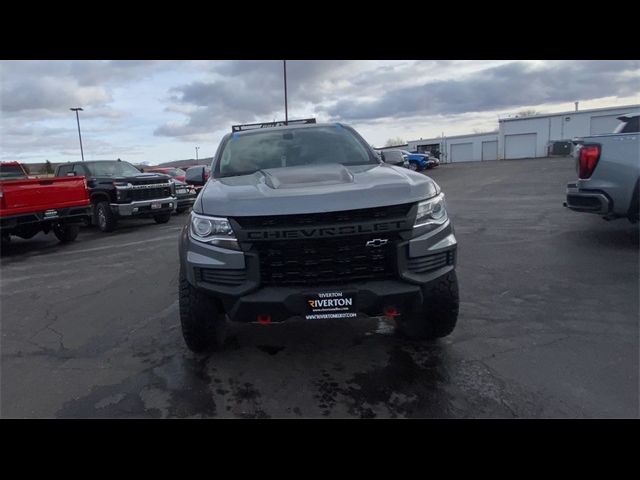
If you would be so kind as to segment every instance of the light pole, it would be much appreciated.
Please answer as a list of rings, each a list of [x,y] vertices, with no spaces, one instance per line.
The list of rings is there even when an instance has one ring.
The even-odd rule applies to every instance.
[[[82,161],[84,162],[84,158],[83,151],[81,135],[79,120],[79,116],[78,111],[83,111],[83,109],[79,107],[75,108],[70,108],[71,111],[75,111],[77,120],[78,129],[80,144]]]
[[[286,60],[283,60],[284,76],[284,89],[285,109],[285,125],[288,125],[288,115],[287,94],[287,86],[286,65]]]
[[[195,147],[196,155],[196,161],[198,161],[198,150],[201,148],[197,146]]]

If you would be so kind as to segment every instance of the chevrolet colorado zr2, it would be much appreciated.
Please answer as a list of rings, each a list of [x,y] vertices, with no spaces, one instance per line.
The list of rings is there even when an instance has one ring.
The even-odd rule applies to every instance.
[[[216,349],[222,345],[227,320],[267,324],[298,316],[314,322],[329,318],[346,320],[360,314],[394,317],[399,332],[412,338],[431,339],[446,336],[454,330],[458,314],[458,285],[455,270],[457,241],[445,207],[445,197],[439,186],[425,175],[385,162],[353,128],[340,124],[316,124],[315,118],[270,124],[237,125],[222,139],[212,162],[211,175],[198,195],[187,224],[180,234],[179,308],[183,336],[188,347],[195,352]]]

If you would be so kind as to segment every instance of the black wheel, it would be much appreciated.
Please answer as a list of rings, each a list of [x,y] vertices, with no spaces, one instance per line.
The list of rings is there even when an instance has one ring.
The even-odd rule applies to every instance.
[[[154,216],[155,223],[162,224],[169,222],[169,221],[171,217],[171,212],[166,212],[168,213],[159,214]]]
[[[408,167],[410,170],[417,171],[417,164],[414,162],[410,162]]]
[[[79,225],[55,225],[53,228],[54,235],[57,237],[60,242],[65,243],[70,242],[75,240],[79,233],[80,229]]]
[[[176,209],[176,214],[181,214],[189,210],[189,207],[182,207],[184,208],[180,208]]]
[[[459,308],[459,298],[457,277],[455,270],[437,280],[423,287],[423,307],[417,312],[398,317],[398,329],[401,334],[407,337],[417,339],[435,339],[449,335],[456,326]]]
[[[226,329],[226,320],[224,314],[216,301],[212,298],[192,287],[185,277],[181,268],[180,270],[179,279],[179,311],[183,337],[189,349],[197,353],[206,351],[217,350],[221,348],[224,341]]]
[[[110,206],[108,202],[103,201],[96,204],[96,222],[100,230],[104,232],[111,232],[116,228],[117,224],[117,219],[112,211]]]

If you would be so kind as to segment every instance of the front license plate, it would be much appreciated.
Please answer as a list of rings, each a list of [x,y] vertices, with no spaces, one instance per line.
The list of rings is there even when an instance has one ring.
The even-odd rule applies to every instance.
[[[161,207],[161,203],[152,203],[151,205],[151,209],[160,209]]]
[[[306,296],[306,301],[307,311],[305,317],[307,319],[324,319],[347,318],[353,318],[357,316],[356,309],[356,292],[347,292],[335,291],[333,292],[321,292]]]

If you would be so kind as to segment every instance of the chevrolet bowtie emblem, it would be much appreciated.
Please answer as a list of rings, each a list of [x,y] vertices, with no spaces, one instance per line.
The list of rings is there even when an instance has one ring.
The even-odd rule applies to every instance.
[[[375,239],[367,242],[366,243],[366,247],[371,247],[375,248],[380,247],[387,244],[389,240],[385,239]]]

